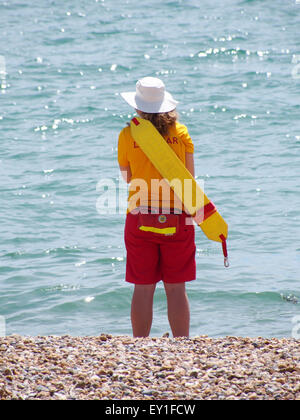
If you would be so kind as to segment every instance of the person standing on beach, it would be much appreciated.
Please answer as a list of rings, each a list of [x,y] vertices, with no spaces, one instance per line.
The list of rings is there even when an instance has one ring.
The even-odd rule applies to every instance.
[[[118,144],[118,160],[121,172],[126,182],[130,183],[127,214],[125,226],[125,243],[127,252],[126,275],[126,281],[135,285],[131,305],[131,322],[134,337],[145,337],[149,336],[152,324],[153,314],[153,299],[157,282],[163,281],[167,299],[169,323],[174,337],[189,337],[190,317],[189,301],[186,292],[185,283],[196,279],[196,273],[195,252],[196,252],[194,227],[189,216],[184,212],[182,203],[176,197],[167,185],[168,194],[163,194],[164,186],[161,176],[147,157],[138,146],[132,137],[130,127],[126,126],[120,133]],[[194,146],[186,127],[178,122],[178,115],[176,109],[178,103],[166,89],[164,84],[159,78],[145,77],[137,82],[135,92],[129,92],[121,93],[122,98],[133,107],[141,118],[148,120],[153,124],[194,177]],[[173,233],[162,228],[164,226],[171,227]]]

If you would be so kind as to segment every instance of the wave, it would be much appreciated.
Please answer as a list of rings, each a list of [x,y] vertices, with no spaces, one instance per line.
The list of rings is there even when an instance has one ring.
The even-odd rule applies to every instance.
[[[243,292],[243,293],[236,291],[228,292],[224,291],[204,292],[192,291],[191,296],[196,296],[204,301],[226,301],[229,303],[234,301],[239,303],[244,302],[243,303],[257,301],[255,302],[276,303],[285,302],[293,304],[300,304],[300,297],[296,296],[295,292],[275,292],[271,291],[255,292]]]

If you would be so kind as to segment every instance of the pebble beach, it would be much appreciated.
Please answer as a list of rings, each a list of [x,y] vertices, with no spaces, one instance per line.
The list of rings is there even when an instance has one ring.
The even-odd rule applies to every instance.
[[[282,338],[246,338],[238,337],[210,338],[206,336],[173,339],[168,337],[138,339],[127,336],[113,336],[106,333],[95,337],[49,336],[26,337],[15,335],[0,338],[0,400],[7,400],[180,400],[300,400],[300,353],[299,340]]]

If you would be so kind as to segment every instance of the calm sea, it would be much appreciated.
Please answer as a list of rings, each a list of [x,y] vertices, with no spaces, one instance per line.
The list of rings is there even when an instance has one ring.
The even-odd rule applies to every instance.
[[[131,334],[130,309],[132,286],[124,282],[126,255],[123,239],[124,214],[99,215],[96,206],[100,193],[97,183],[109,178],[118,192],[126,187],[118,182],[117,145],[118,133],[133,115],[131,110],[119,97],[120,92],[134,89],[136,80],[144,76],[160,77],[179,102],[180,121],[187,125],[194,142],[197,179],[204,181],[205,190],[229,224],[229,240],[230,268],[224,269],[220,244],[208,241],[199,228],[196,232],[197,254],[197,280],[187,285],[191,308],[191,335],[290,337],[300,332],[300,126],[300,1],[296,0],[177,0],[151,0],[144,2],[133,0],[51,0],[0,0],[0,319],[5,322],[7,334],[42,335],[54,334],[95,335],[104,332],[114,334]],[[152,336],[159,336],[169,330],[164,291],[161,284],[156,291]]]

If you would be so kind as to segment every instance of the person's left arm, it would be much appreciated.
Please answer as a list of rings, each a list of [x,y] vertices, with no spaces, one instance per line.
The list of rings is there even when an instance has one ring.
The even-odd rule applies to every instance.
[[[128,146],[128,144],[125,133],[125,132],[124,128],[119,135],[118,146],[118,161],[120,169],[122,176],[125,181],[125,182],[130,183],[132,176],[130,165],[127,154]]]
[[[131,169],[129,165],[127,166],[123,166],[119,165],[122,176],[125,181],[125,182],[129,183],[131,182],[132,174]]]

